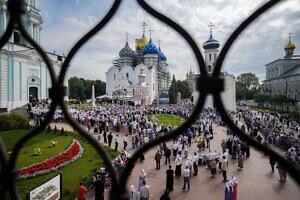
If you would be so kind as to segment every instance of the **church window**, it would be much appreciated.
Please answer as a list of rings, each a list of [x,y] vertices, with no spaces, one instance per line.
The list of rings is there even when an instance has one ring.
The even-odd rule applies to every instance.
[[[126,78],[129,79],[129,73],[126,73]]]
[[[114,72],[114,80],[116,80],[116,74]]]
[[[154,90],[154,83],[153,85],[153,92]]]
[[[211,54],[209,54],[209,61],[211,61]]]

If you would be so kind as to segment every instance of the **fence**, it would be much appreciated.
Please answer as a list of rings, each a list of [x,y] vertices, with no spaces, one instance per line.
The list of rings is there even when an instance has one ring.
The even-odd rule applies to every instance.
[[[120,177],[115,174],[110,158],[99,143],[71,117],[64,102],[64,97],[66,93],[66,89],[63,84],[67,70],[71,61],[81,47],[92,37],[108,24],[119,8],[122,0],[115,0],[109,11],[101,21],[75,44],[68,54],[62,66],[59,76],[56,75],[52,65],[43,49],[32,39],[26,31],[22,23],[21,16],[25,11],[25,4],[24,0],[8,0],[8,10],[10,13],[10,17],[7,28],[0,40],[1,49],[9,39],[16,24],[17,24],[22,35],[36,50],[40,55],[46,64],[49,71],[52,83],[52,87],[49,91],[49,95],[52,101],[49,112],[47,113],[44,121],[37,127],[31,130],[22,138],[17,143],[12,153],[9,158],[2,141],[0,139],[1,178],[0,199],[4,199],[8,192],[12,199],[20,199],[16,187],[17,172],[16,165],[17,158],[24,144],[34,136],[40,133],[50,122],[57,106],[61,107],[68,123],[74,127],[97,151],[101,156],[111,175],[112,183],[112,187],[110,193],[110,199],[116,199],[120,200],[129,198],[126,186],[128,178],[134,166],[134,163],[139,159],[139,155],[154,146],[164,141],[169,140],[183,132],[194,123],[198,115],[202,109],[207,95],[212,94],[218,111],[229,128],[234,132],[242,139],[257,149],[267,154],[276,158],[287,170],[295,181],[300,185],[300,171],[292,164],[277,153],[263,145],[258,143],[238,128],[230,118],[225,110],[219,94],[224,90],[224,81],[220,76],[221,67],[226,56],[233,43],[246,28],[250,24],[262,14],[280,2],[282,0],[271,0],[267,2],[259,8],[239,25],[237,29],[232,33],[222,49],[217,61],[212,76],[206,70],[205,63],[199,48],[194,40],[187,31],[186,31],[174,21],[160,13],[151,7],[143,0],[137,0],[138,4],[147,12],[151,15],[172,28],[184,38],[192,50],[196,58],[201,74],[197,80],[197,85],[201,95],[189,119],[175,130],[146,144],[137,150],[132,156]]]

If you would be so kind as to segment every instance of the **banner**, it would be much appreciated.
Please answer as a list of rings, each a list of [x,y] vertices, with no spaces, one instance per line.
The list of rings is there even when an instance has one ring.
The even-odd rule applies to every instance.
[[[36,188],[29,193],[29,200],[57,200],[61,199],[61,174],[60,174],[55,177],[51,179],[45,183]]]

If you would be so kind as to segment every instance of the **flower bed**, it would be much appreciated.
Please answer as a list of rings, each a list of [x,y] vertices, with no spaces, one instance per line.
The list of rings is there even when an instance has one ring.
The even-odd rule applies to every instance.
[[[78,159],[82,156],[84,150],[83,148],[77,140],[73,140],[71,144],[65,151],[61,153],[56,156],[38,163],[28,166],[19,170],[19,179],[30,178],[31,178],[45,174],[55,171],[56,171],[61,168],[68,165]]]

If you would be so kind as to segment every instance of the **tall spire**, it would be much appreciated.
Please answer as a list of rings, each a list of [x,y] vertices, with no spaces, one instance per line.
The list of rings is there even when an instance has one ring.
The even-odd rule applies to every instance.
[[[212,32],[214,27],[215,27],[213,23],[211,21],[210,24],[208,26],[210,30],[210,34],[212,37]]]
[[[143,22],[141,26],[142,26],[143,30],[143,34],[144,36],[145,32],[147,24],[144,22]]]

